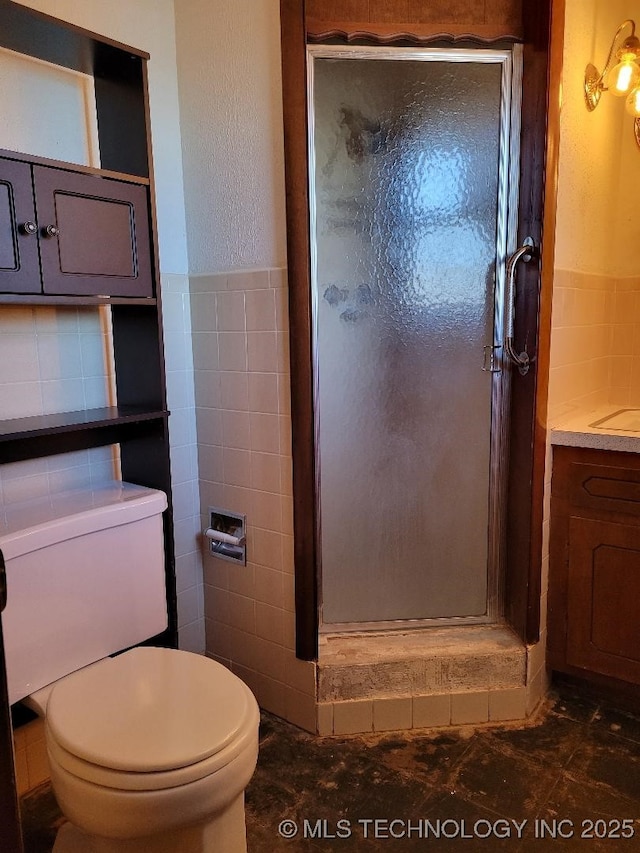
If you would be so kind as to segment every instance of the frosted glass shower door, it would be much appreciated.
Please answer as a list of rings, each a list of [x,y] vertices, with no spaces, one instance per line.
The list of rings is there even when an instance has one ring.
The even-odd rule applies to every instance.
[[[483,347],[493,345],[502,310],[497,261],[507,250],[508,157],[512,62],[509,52],[375,49],[310,48],[310,127],[313,296],[322,624],[327,625],[413,620],[488,621],[497,578],[493,567],[495,530],[492,493],[499,466],[493,437],[500,428],[497,406],[504,376],[483,370]]]

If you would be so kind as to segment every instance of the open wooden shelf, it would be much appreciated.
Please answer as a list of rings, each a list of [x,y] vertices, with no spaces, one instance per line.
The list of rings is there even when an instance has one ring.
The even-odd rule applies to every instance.
[[[33,437],[74,431],[157,419],[166,417],[169,413],[165,410],[157,410],[149,411],[148,407],[131,405],[127,406],[115,406],[34,416],[0,421],[0,442],[10,441],[27,437]]]
[[[5,149],[0,149],[0,157],[11,160],[26,161],[33,164],[47,166],[45,167],[72,171],[104,178],[146,186],[150,186],[150,179],[147,177],[81,164],[31,154],[27,152],[21,152]]]
[[[13,294],[1,293],[0,298],[0,305],[20,305],[63,306],[72,307],[76,306],[95,307],[102,305],[126,305],[148,307],[155,307],[157,303],[156,297],[146,297],[142,298],[132,297],[91,296],[69,295],[25,294]]]
[[[127,405],[58,413],[0,421],[0,463],[17,461],[135,440],[157,433],[160,437],[165,431],[169,412],[162,409],[152,410],[144,406]]]

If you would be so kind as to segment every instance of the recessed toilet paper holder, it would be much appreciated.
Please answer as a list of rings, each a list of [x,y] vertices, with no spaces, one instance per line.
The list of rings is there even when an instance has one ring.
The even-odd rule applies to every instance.
[[[246,565],[246,515],[238,514],[222,509],[214,507],[208,507],[209,526],[203,533],[204,537],[208,539],[210,553],[219,558]]]

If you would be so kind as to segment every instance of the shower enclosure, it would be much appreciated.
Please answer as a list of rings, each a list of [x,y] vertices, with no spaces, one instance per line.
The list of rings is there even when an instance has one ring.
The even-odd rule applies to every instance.
[[[312,309],[318,555],[321,584],[321,630],[332,630],[495,622],[500,616],[510,372],[504,353],[505,323],[508,318],[507,258],[516,249],[522,50],[321,46],[308,48]]]

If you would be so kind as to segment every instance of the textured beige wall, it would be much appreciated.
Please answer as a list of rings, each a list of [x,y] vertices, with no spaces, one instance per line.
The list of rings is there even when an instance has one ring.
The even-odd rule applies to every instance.
[[[589,114],[584,103],[583,86],[585,65],[590,61],[602,71],[613,36],[621,22],[637,12],[637,4],[628,0],[614,0],[604,3],[599,0],[567,0],[562,96],[556,248],[556,268],[615,276],[629,276],[637,273],[633,245],[637,243],[639,226],[630,206],[640,187],[639,153],[633,138],[633,122],[625,112],[623,100],[604,94],[596,110]]]
[[[176,27],[190,268],[191,274],[207,274],[241,269],[283,267],[286,263],[279,0],[175,0]]]
[[[625,399],[632,397],[631,378],[635,348],[635,297],[640,269],[637,254],[640,226],[633,202],[640,190],[640,153],[635,142],[632,118],[625,113],[623,100],[605,93],[595,111],[588,113],[583,96],[584,69],[588,61],[603,69],[612,39],[619,25],[638,10],[632,0],[615,0],[607,4],[593,0],[567,0],[562,97],[556,247],[556,273],[553,304],[549,416],[550,426],[577,408],[587,410],[606,403],[626,389]]]

